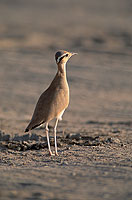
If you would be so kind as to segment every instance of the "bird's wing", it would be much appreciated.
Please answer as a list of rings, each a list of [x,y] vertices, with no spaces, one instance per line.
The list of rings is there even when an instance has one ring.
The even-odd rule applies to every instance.
[[[28,131],[40,125],[45,122],[46,122],[46,119],[47,113],[49,109],[50,97],[48,93],[49,93],[47,89],[45,92],[43,92],[39,98],[35,108],[34,111],[32,118],[29,124],[26,129]]]

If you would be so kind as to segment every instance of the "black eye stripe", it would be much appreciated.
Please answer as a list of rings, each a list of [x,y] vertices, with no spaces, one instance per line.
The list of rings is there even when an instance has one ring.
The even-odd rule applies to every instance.
[[[64,57],[66,56],[62,56],[59,60],[59,63]]]
[[[68,54],[67,54],[63,56],[59,59],[59,63],[64,57],[68,57]]]

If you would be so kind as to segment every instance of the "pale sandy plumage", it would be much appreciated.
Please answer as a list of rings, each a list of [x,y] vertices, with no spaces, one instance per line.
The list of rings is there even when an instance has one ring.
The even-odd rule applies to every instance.
[[[72,55],[74,55],[77,53],[71,53],[66,51],[60,50],[62,51],[58,51],[55,55],[56,62],[58,66],[58,70],[55,77],[48,88],[42,93],[37,103],[31,120],[25,131],[26,132],[44,123],[46,123],[46,132],[49,150],[50,155],[52,155],[49,139],[48,132],[48,124],[52,119],[56,118],[56,121],[54,129],[55,145],[55,154],[58,155],[57,151],[56,136],[56,129],[58,122],[58,120],[61,120],[61,118],[65,110],[68,106],[69,102],[69,87],[67,82],[66,73],[66,63]]]

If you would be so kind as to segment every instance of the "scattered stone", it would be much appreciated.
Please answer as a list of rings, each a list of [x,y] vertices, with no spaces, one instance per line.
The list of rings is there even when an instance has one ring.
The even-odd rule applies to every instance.
[[[113,141],[114,143],[119,144],[122,142],[117,138],[114,138]]]
[[[39,136],[36,134],[32,133],[31,138],[30,136],[30,140],[40,141],[39,140]]]
[[[76,172],[72,172],[71,174],[72,176],[76,176],[77,175]]]
[[[13,141],[21,141],[22,139],[21,140],[22,137],[17,134],[16,133],[13,139]]]
[[[4,136],[3,134],[3,139],[1,140],[5,141],[9,141],[10,139],[10,135],[9,134],[5,134]]]
[[[76,133],[78,134],[72,134],[70,137],[70,139],[75,140],[73,139],[77,140],[80,140],[81,138],[81,137],[80,133]]]
[[[65,161],[62,160],[60,164],[63,165],[68,165],[68,163],[69,162]]]
[[[27,134],[19,136],[17,133],[14,137],[11,141],[10,137],[11,136],[0,131],[0,145],[1,149],[11,149],[15,151],[22,151],[33,150],[37,150],[45,148],[48,148],[47,141],[46,137],[43,137],[38,135],[34,133],[30,135],[31,134]],[[72,145],[85,146],[98,146],[110,144],[120,144],[121,146],[121,141],[116,137],[109,137],[109,134],[92,136],[88,136],[87,134],[81,133],[75,133],[73,134],[67,134],[65,137],[61,136],[57,136],[57,143],[58,147],[64,147],[64,146],[68,149],[66,150],[70,149],[71,144]],[[50,137],[50,142],[51,146],[54,146],[54,137]],[[110,132],[116,133],[120,131],[116,128],[112,128]]]
[[[3,133],[5,132],[0,131],[0,141],[9,141],[10,139],[10,135],[8,134]]]
[[[30,139],[30,135],[29,134],[25,134],[24,136],[23,134],[22,141],[28,141]]]
[[[112,133],[120,133],[120,130],[116,128],[114,128],[113,130],[112,128]]]
[[[105,141],[108,143],[112,143],[113,141],[111,137],[110,137]]]

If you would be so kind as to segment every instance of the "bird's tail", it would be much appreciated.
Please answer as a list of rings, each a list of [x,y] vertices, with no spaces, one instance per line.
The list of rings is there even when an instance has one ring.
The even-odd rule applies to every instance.
[[[39,126],[45,122],[37,123],[38,124],[34,123],[36,124],[32,123],[32,121],[31,121],[25,130],[25,132],[27,132]]]
[[[26,127],[25,132],[29,132],[29,129],[27,128]]]

